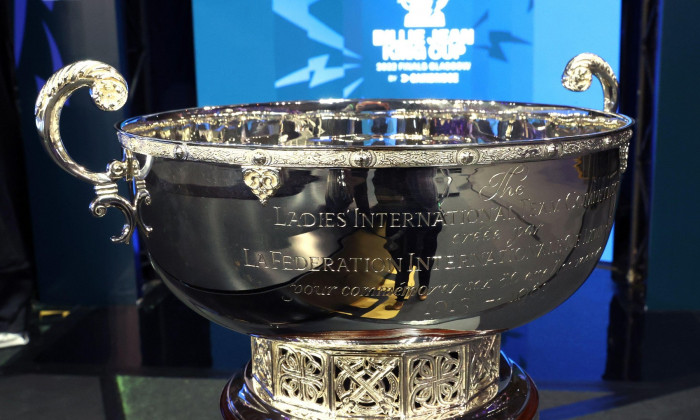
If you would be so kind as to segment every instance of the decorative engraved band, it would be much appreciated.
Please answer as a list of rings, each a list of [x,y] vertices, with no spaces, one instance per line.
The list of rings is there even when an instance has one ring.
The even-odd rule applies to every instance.
[[[372,168],[437,166],[444,167],[511,162],[520,162],[580,156],[589,153],[616,148],[620,150],[623,171],[626,166],[627,147],[632,131],[624,130],[603,136],[583,137],[570,139],[483,144],[401,148],[363,148],[271,147],[254,149],[247,147],[191,142],[161,141],[150,138],[145,138],[120,132],[118,136],[123,147],[133,152],[144,155],[182,160],[210,162],[246,166],[260,166],[306,168]]]
[[[482,407],[494,397],[498,390],[500,350],[500,334],[495,334],[467,339],[408,344],[360,344],[338,340],[294,342],[257,337],[252,337],[252,360],[253,390],[260,398],[279,410],[301,418],[345,418],[420,419],[448,412],[457,415]]]

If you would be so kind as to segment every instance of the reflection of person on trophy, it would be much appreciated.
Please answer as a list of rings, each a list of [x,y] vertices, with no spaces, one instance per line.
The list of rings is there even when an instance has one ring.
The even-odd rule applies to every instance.
[[[387,310],[400,310],[407,299],[416,294],[421,302],[427,298],[431,272],[434,264],[437,247],[437,237],[442,228],[437,216],[439,212],[437,189],[433,181],[437,169],[429,168],[408,171],[396,168],[377,173],[373,179],[378,203],[374,210],[391,213],[411,214],[415,219],[402,218],[399,224],[390,218],[386,224],[386,235],[387,241],[385,247],[399,267],[395,279],[395,288],[396,302],[385,306]],[[415,267],[419,285],[409,286],[410,276]]]
[[[404,27],[445,27],[445,16],[442,10],[449,0],[398,0],[398,3],[409,12],[404,19]],[[434,8],[432,3],[435,3]]]

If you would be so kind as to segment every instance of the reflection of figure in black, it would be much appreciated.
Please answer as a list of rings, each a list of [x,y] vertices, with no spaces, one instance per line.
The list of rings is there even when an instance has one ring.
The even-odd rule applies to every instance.
[[[399,263],[400,269],[396,276],[395,288],[398,292],[396,304],[388,305],[386,309],[397,310],[403,306],[405,300],[413,294],[418,294],[418,299],[425,300],[427,296],[427,290],[437,248],[437,237],[442,228],[441,224],[436,223],[436,215],[439,211],[436,187],[433,180],[436,172],[434,168],[396,168],[376,172],[373,181],[378,202],[373,212],[397,213],[402,214],[407,213],[412,214],[415,219],[410,223],[404,223],[403,216],[399,225],[392,225],[391,220],[387,220],[386,225],[387,249],[395,261]],[[410,274],[415,266],[418,270],[418,284],[414,293],[407,290]],[[416,214],[423,214],[430,223],[418,222]],[[428,268],[418,264],[418,258],[427,263]]]
[[[368,174],[366,170],[352,170],[330,169],[328,174],[326,195],[325,200],[325,206],[317,211],[341,213],[346,211],[354,200],[359,211],[369,211],[369,204],[366,179]]]

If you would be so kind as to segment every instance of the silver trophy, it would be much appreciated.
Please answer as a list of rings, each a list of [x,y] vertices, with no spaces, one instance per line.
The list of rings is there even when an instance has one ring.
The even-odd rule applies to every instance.
[[[216,323],[251,336],[252,359],[244,371],[235,375],[225,388],[220,402],[224,418],[530,419],[536,415],[538,398],[532,379],[500,352],[500,334],[548,312],[568,298],[595,268],[611,229],[621,172],[625,171],[632,120],[616,113],[618,84],[608,64],[593,54],[582,54],[567,64],[562,81],[569,90],[587,90],[594,74],[600,79],[605,95],[605,111],[556,106],[464,100],[333,100],[271,103],[189,109],[127,119],[116,127],[125,158],[111,162],[104,173],[92,173],[72,160],[63,146],[58,129],[62,106],[74,90],[87,85],[96,104],[103,110],[120,109],[127,97],[126,81],[110,66],[96,61],[77,62],[62,69],[49,79],[36,100],[36,124],[49,154],[64,170],[94,185],[96,196],[89,208],[98,217],[114,206],[126,216],[126,225],[113,241],[127,243],[137,225],[144,235],[151,262],[171,291],[192,309]],[[118,180],[133,182],[133,198],[119,196]]]

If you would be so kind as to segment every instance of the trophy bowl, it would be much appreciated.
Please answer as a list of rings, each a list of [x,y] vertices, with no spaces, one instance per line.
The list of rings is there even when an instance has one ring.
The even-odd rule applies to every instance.
[[[83,86],[89,87],[96,104],[106,111],[120,108],[128,95],[125,80],[109,65],[93,61],[77,62],[57,72],[40,92],[36,109],[36,124],[49,154],[65,170],[94,185],[96,197],[90,205],[93,214],[102,217],[110,206],[121,210],[128,221],[114,242],[128,242],[137,225],[144,235],[152,264],[172,292],[193,310],[216,323],[251,336],[252,360],[244,371],[234,376],[222,393],[221,406],[225,418],[532,418],[537,412],[537,391],[527,374],[500,353],[500,333],[545,314],[567,299],[586,280],[602,253],[612,226],[620,175],[625,170],[632,120],[616,113],[617,83],[609,66],[597,56],[582,53],[568,64],[562,81],[572,90],[586,90],[595,74],[605,90],[605,111],[559,106],[465,100],[330,100],[268,103],[189,109],[131,118],[116,126],[125,158],[111,162],[104,173],[93,173],[71,160],[59,136],[60,111],[70,93]],[[127,199],[118,194],[117,180],[133,181],[133,196]]]

